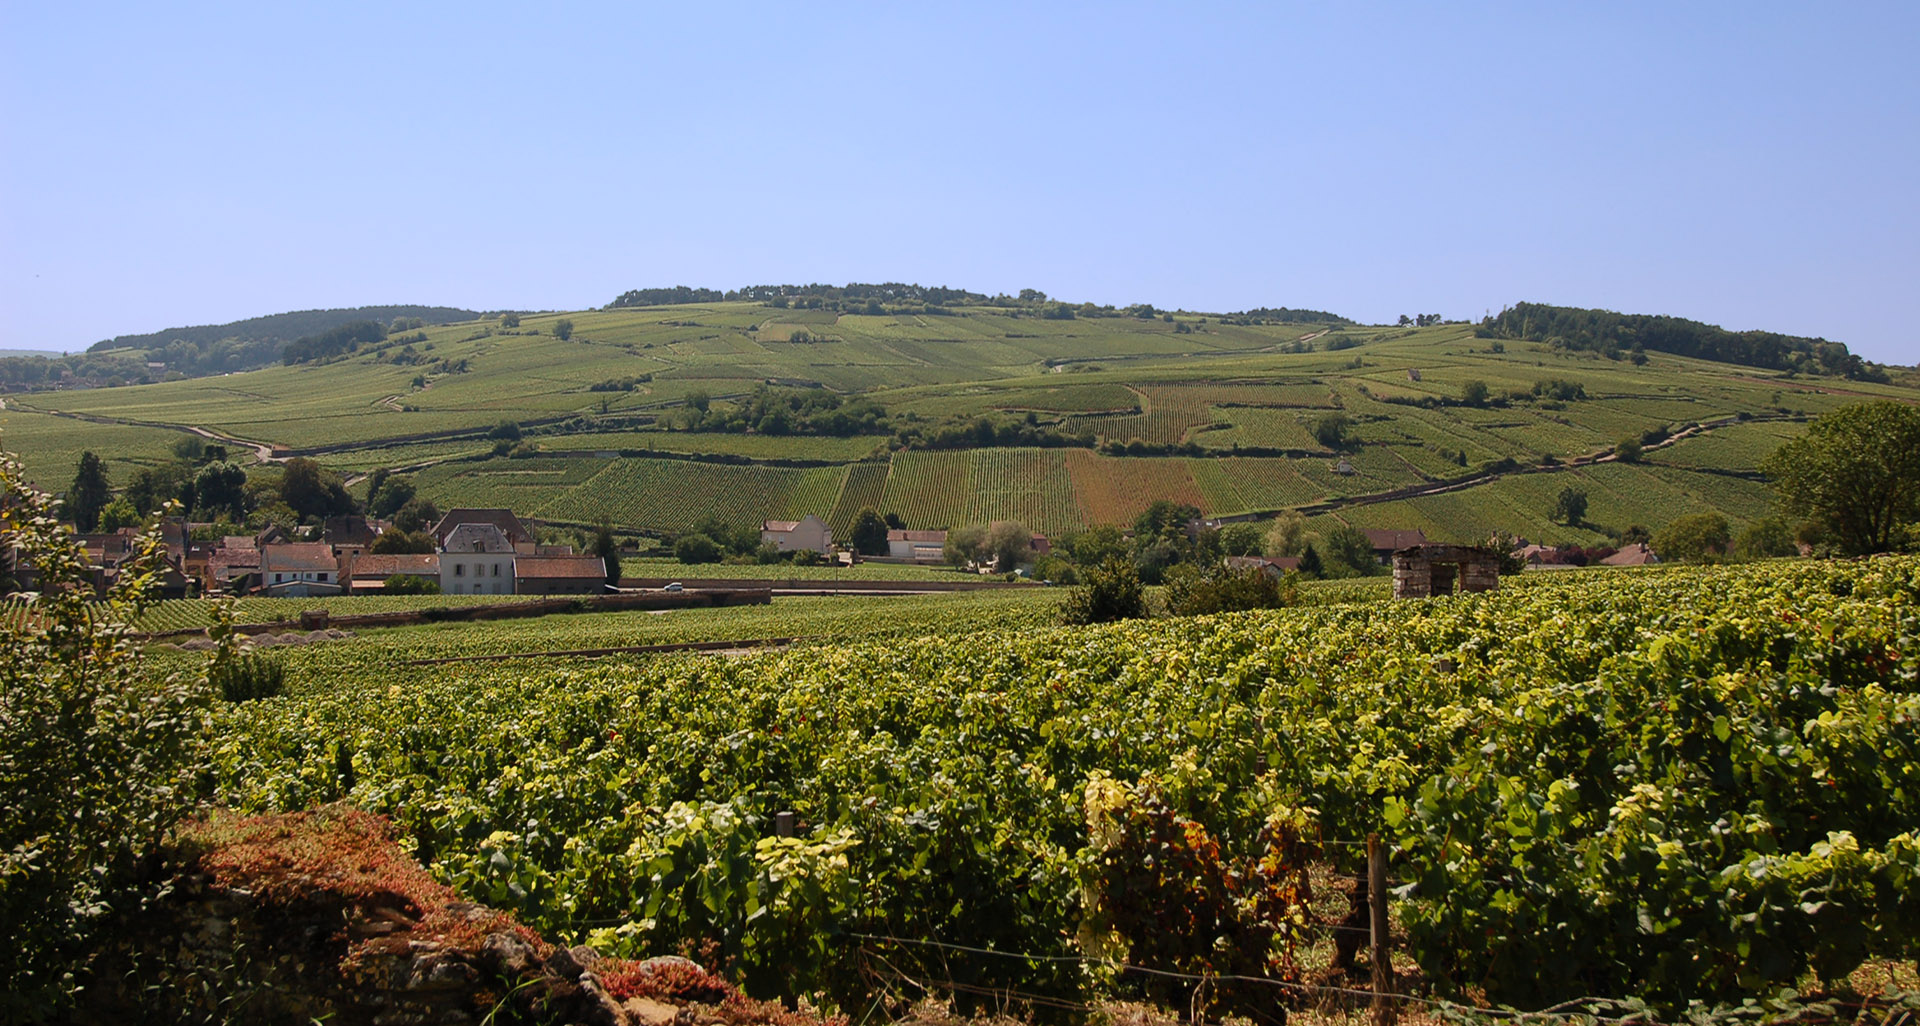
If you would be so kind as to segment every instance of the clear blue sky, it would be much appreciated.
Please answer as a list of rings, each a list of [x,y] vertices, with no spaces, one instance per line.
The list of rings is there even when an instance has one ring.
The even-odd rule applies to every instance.
[[[113,335],[307,308],[405,302],[488,308],[586,309],[631,287],[894,280],[1205,310],[1307,305],[1374,322],[1423,311],[1471,318],[1519,299],[1612,308],[1833,338],[1883,362],[1920,363],[1914,308],[1920,276],[1920,5],[1905,3],[1118,4],[794,5],[659,4],[30,4],[0,5],[0,347],[74,349]]]

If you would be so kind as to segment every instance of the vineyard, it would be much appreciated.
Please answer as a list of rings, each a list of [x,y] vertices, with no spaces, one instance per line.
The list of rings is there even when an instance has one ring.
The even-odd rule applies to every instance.
[[[725,659],[682,657],[555,666],[395,666],[399,656],[459,630],[411,629],[289,653],[290,696],[226,709],[217,742],[221,795],[243,809],[298,808],[342,797],[397,818],[435,873],[477,899],[512,908],[544,929],[637,955],[713,938],[757,993],[816,993],[853,1008],[884,984],[873,968],[1072,1002],[1100,993],[1179,989],[1169,978],[1082,972],[1090,951],[1175,975],[1246,971],[1297,980],[1288,952],[1303,930],[1302,892],[1279,886],[1310,863],[1355,868],[1355,841],[1377,831],[1391,840],[1407,948],[1436,992],[1536,1007],[1590,995],[1645,998],[1656,1009],[1730,1001],[1796,983],[1807,971],[1832,981],[1867,957],[1912,960],[1920,940],[1920,559],[1528,577],[1484,596],[1036,631],[1026,592],[992,596],[1015,620],[924,604],[945,635]],[[1172,907],[1262,944],[1226,951],[1132,929],[1144,909]],[[1231,881],[1257,863],[1261,902],[1216,904],[1203,880]],[[1140,871],[1149,836],[1186,837],[1160,850],[1167,872]],[[775,811],[796,812],[799,836],[768,841]],[[588,632],[597,618],[548,618],[556,630]]]

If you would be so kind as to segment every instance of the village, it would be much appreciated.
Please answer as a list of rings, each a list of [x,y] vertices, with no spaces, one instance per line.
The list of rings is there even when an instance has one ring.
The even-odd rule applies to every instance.
[[[599,594],[623,586],[602,556],[577,552],[574,545],[538,541],[534,527],[506,508],[454,508],[429,527],[432,553],[377,552],[375,542],[395,526],[362,513],[327,517],[318,524],[290,529],[274,523],[255,534],[196,539],[208,526],[177,517],[161,519],[159,537],[165,551],[157,598],[248,596],[290,598],[410,594],[555,596]],[[1573,569],[1585,565],[1638,566],[1660,561],[1645,542],[1600,551],[1495,538],[1482,548],[1440,544],[1418,530],[1362,529],[1378,573],[1392,567],[1395,597],[1427,597],[1461,591],[1489,590],[1500,571]],[[1017,561],[988,554],[957,557],[947,530],[887,529],[884,549],[838,543],[829,524],[810,513],[798,520],[764,520],[759,533],[762,551],[811,564],[851,569],[861,563],[913,565],[1027,577],[1056,551],[1049,537],[1031,531]],[[114,531],[76,535],[89,560],[95,591],[105,595],[135,551],[141,531],[124,526]],[[1226,554],[1218,559],[1229,572],[1259,571],[1274,578],[1303,571],[1302,555]],[[1218,519],[1188,518],[1181,531],[1191,543],[1228,526]],[[25,562],[15,584],[23,593],[35,587]],[[1432,575],[1430,583],[1407,583],[1424,575]]]

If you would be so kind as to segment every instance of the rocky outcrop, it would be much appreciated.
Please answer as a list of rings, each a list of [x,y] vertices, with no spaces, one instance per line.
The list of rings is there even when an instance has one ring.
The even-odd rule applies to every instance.
[[[427,1026],[433,1024],[577,1023],[586,1026],[649,1026],[768,1023],[778,1026],[818,1026],[821,1020],[746,998],[727,982],[685,958],[609,959],[590,948],[554,946],[504,913],[460,900],[402,853],[384,819],[335,805],[303,814],[259,818],[219,817],[187,829],[175,849],[164,895],[128,921],[116,944],[96,958],[83,1019],[104,1022],[230,1021],[307,1024],[317,1020],[340,1026]]]

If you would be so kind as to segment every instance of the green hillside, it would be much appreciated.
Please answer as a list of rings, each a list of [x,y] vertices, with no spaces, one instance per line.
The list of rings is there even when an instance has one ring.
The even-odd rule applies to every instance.
[[[1767,514],[1770,493],[1756,472],[1759,460],[1813,416],[1864,397],[1920,401],[1915,388],[1714,362],[1657,351],[1607,353],[1553,341],[1478,338],[1474,324],[1374,328],[1264,316],[1112,311],[984,300],[971,305],[902,307],[848,299],[840,311],[741,301],[646,305],[425,326],[325,361],[148,385],[10,395],[0,416],[0,446],[19,452],[42,487],[63,487],[82,448],[102,452],[119,484],[132,466],[162,459],[185,426],[306,456],[352,476],[382,467],[413,472],[421,494],[443,505],[500,504],[545,519],[668,534],[711,512],[739,523],[818,512],[842,531],[869,504],[924,529],[1013,517],[1049,534],[1127,520],[1157,497],[1190,503],[1215,516],[1297,509],[1363,526],[1420,527],[1439,537],[1478,539],[1495,529],[1570,541],[1711,508],[1740,524]],[[1588,525],[1575,530],[1546,520],[1552,497],[1569,484],[1591,495]],[[1650,448],[1637,466],[1602,458],[1625,436],[1659,440],[1696,424],[1704,428]],[[526,433],[512,456],[497,456],[485,433],[508,420]],[[1343,452],[1324,443],[1327,417],[1346,418]]]

